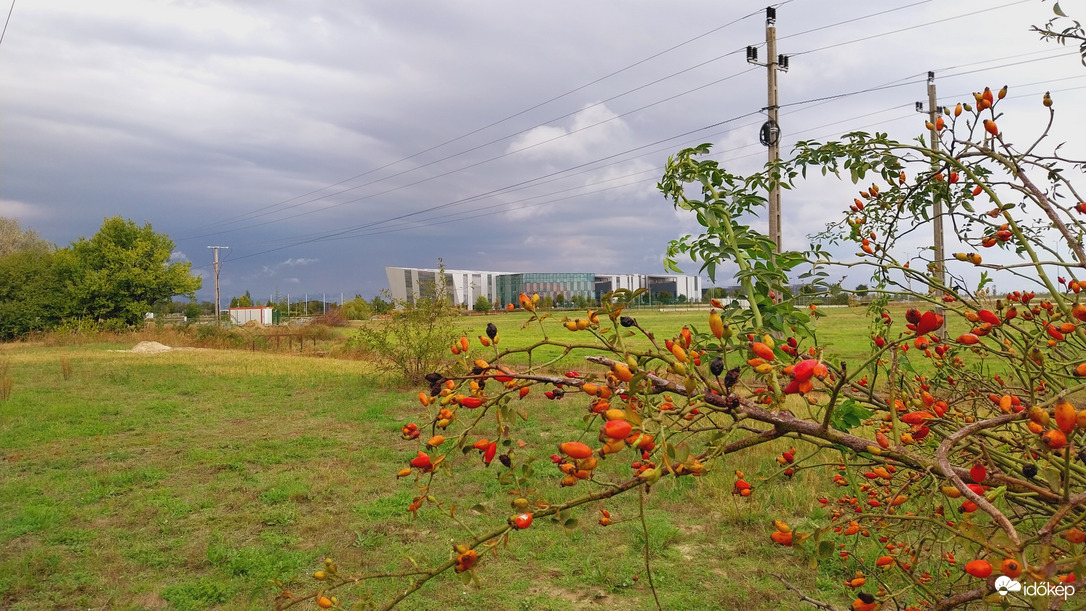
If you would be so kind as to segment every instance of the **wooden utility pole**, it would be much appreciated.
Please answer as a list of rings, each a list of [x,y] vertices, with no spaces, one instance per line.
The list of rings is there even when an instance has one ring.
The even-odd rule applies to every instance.
[[[937,194],[933,198],[933,261],[935,265],[933,271],[934,278],[940,286],[945,286],[945,270],[946,258],[944,248],[943,203]],[[937,104],[936,86],[934,82],[935,72],[929,70],[927,84],[928,106],[927,111],[932,128],[929,132],[931,150],[938,152],[940,140],[938,131],[935,127],[938,117],[942,110]],[[939,163],[933,159],[932,164],[933,173],[938,171]],[[941,337],[946,338],[946,330],[945,326],[938,331]],[[936,313],[944,314],[944,308],[940,306],[936,308]],[[917,110],[923,112],[923,105],[917,101]]]
[[[220,307],[219,271],[221,265],[219,257],[219,249],[228,249],[230,246],[208,246],[207,248],[214,250],[215,293],[215,304],[216,324],[221,326]]]
[[[768,99],[766,108],[768,119],[761,129],[760,136],[761,143],[769,148],[768,158],[770,165],[780,160],[780,138],[777,72],[788,70],[788,57],[777,53],[775,24],[776,16],[776,9],[770,6],[766,10],[766,33],[767,61],[763,64],[757,61],[757,47],[747,46],[747,62],[767,67],[767,85]],[[774,185],[770,190],[768,200],[768,233],[779,252],[783,247],[781,215],[781,194],[779,185]]]
[[[768,159],[771,164],[779,161],[780,155],[779,136],[777,71],[778,67],[775,25],[775,9],[767,8],[766,30],[768,99],[767,110],[771,130],[776,127],[776,135],[768,139]],[[779,253],[782,248],[781,211],[781,195],[779,186],[774,185],[770,190],[768,203],[769,215],[769,236],[774,242]]]

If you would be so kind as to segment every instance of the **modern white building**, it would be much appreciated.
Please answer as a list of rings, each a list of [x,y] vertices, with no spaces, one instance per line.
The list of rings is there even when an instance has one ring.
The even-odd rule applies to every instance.
[[[445,269],[445,287],[452,303],[471,308],[479,296],[483,296],[496,306],[516,302],[520,293],[538,293],[541,297],[562,298],[568,301],[577,295],[594,300],[609,292],[620,289],[635,290],[645,288],[654,299],[664,293],[673,298],[683,298],[690,301],[701,301],[702,279],[697,276],[675,275],[617,274],[538,272],[508,272],[453,270]],[[422,296],[433,296],[439,269],[386,267],[391,298],[413,303]]]
[[[231,322],[236,325],[243,325],[250,322],[257,322],[263,325],[267,325],[278,324],[278,316],[275,316],[274,308],[270,307],[234,307],[229,310]]]
[[[472,307],[479,296],[484,296],[494,304],[497,294],[497,277],[508,274],[504,272],[459,270],[445,269],[445,289],[454,304]],[[386,274],[388,278],[390,296],[395,300],[413,303],[422,296],[433,296],[440,269],[386,267]]]

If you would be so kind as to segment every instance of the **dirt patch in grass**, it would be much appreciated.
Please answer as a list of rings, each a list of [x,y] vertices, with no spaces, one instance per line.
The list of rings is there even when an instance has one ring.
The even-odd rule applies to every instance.
[[[153,341],[141,341],[132,348],[128,352],[147,354],[166,352],[172,350],[172,347]]]
[[[547,571],[545,575],[541,575],[536,585],[526,590],[526,598],[543,597],[562,603],[563,608],[580,611],[604,608],[615,611],[631,608],[622,604],[619,600],[600,589],[576,590],[560,586],[556,582],[562,575],[556,571]]]

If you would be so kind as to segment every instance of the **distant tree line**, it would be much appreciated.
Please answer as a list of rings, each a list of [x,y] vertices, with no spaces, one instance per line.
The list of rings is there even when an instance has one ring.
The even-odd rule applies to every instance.
[[[65,325],[81,328],[123,329],[139,324],[156,303],[170,301],[174,295],[187,295],[192,300],[202,281],[191,273],[191,263],[171,262],[174,243],[165,235],[154,232],[150,224],[141,226],[120,217],[105,218],[99,231],[91,238],[80,238],[66,248],[56,248],[32,230],[23,230],[16,221],[0,217],[0,340],[8,340]]]

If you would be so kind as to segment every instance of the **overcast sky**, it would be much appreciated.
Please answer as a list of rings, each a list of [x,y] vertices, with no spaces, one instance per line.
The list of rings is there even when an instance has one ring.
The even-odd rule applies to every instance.
[[[616,1],[470,2],[375,1],[19,0],[0,48],[0,216],[14,217],[60,247],[97,231],[104,217],[120,215],[169,235],[176,243],[175,259],[188,260],[205,279],[201,300],[213,296],[210,245],[226,245],[221,278],[223,301],[249,290],[259,300],[278,294],[371,297],[387,286],[384,266],[435,267],[439,256],[450,269],[660,273],[667,241],[698,229],[690,216],[674,212],[655,188],[667,156],[683,147],[710,141],[723,164],[734,171],[755,171],[767,157],[757,138],[766,104],[766,69],[745,62],[745,45],[765,43],[765,2]],[[1086,74],[1073,49],[1042,41],[1028,29],[1052,16],[1051,1],[864,1],[790,0],[777,5],[778,52],[790,55],[790,71],[779,76],[784,151],[798,139],[828,139],[859,128],[909,140],[925,130],[913,103],[926,99],[926,72],[935,69],[940,105],[971,100],[970,91],[1010,84],[1005,132],[1043,125],[1039,96],[1050,89],[1058,108],[1056,133],[1073,144],[1065,153],[1083,159]],[[818,183],[783,197],[785,247],[797,248],[852,201],[854,186]],[[1063,2],[1065,11],[1086,20],[1083,2]]]

